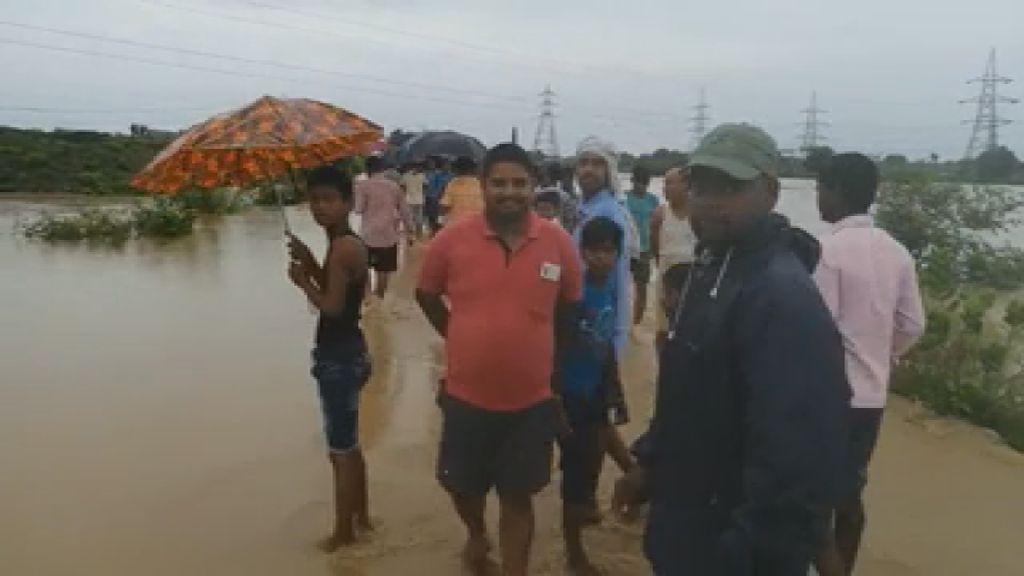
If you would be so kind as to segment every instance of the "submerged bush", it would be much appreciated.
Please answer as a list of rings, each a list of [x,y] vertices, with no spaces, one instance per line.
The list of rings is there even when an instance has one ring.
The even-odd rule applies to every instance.
[[[180,201],[165,198],[161,198],[151,204],[138,206],[133,213],[133,222],[136,232],[141,236],[168,237],[175,237],[191,233],[195,217],[193,212],[185,208]]]
[[[227,214],[237,212],[244,208],[249,198],[236,189],[223,188],[209,190],[190,189],[183,192],[177,198],[183,207],[194,212],[204,214]]]
[[[88,208],[76,213],[59,215],[47,214],[28,224],[23,231],[26,236],[49,241],[68,241],[93,240],[120,243],[128,239],[132,235],[133,223],[128,219],[111,212],[92,208]]]
[[[24,236],[53,242],[86,240],[119,244],[134,236],[175,237],[191,233],[195,217],[193,212],[184,208],[180,202],[172,199],[159,199],[153,203],[140,205],[129,213],[107,209],[87,208],[71,214],[45,214],[23,226]]]

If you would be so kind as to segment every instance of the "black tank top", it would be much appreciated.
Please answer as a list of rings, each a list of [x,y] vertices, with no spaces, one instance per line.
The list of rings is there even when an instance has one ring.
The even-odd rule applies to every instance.
[[[350,280],[346,288],[344,306],[341,315],[331,316],[321,313],[317,324],[315,341],[318,346],[328,346],[332,347],[358,345],[363,344],[363,335],[360,325],[362,303],[365,295],[365,291],[368,274],[364,272],[361,278]],[[362,244],[362,239],[351,230],[346,230],[332,237],[332,244],[334,239],[351,235]]]

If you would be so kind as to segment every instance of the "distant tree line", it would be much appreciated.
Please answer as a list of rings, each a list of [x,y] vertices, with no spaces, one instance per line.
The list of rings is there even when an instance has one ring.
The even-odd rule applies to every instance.
[[[933,153],[924,159],[912,160],[901,154],[892,154],[876,158],[884,177],[888,179],[901,178],[909,174],[924,174],[946,182],[967,182],[987,184],[1024,184],[1024,166],[1011,149],[1003,146],[984,152],[974,159],[949,160],[941,161],[939,156]],[[808,178],[813,177],[835,153],[830,147],[818,147],[806,151],[803,156],[784,155],[779,161],[780,177]],[[638,164],[643,164],[656,175],[663,175],[669,168],[685,165],[688,157],[686,152],[661,148],[652,153],[636,155],[624,152],[620,158],[620,169],[626,173]]]
[[[890,154],[877,159],[885,180],[901,179],[906,176],[914,174],[927,175],[939,180],[950,182],[965,182],[987,184],[1024,184],[1024,166],[1013,152],[1004,145],[981,153],[975,159],[965,159],[941,161],[938,154],[933,153],[924,159],[912,160],[901,154]],[[824,147],[809,150],[803,167],[813,173],[835,153],[831,148]]]
[[[153,158],[169,141],[168,136],[129,136],[90,131],[63,130],[45,131],[0,127],[0,192],[25,192],[101,194],[128,194],[137,193],[129,184],[131,178]]]

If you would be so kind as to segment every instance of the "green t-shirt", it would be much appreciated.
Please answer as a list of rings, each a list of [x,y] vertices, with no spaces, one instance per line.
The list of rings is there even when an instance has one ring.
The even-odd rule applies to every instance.
[[[650,252],[650,230],[652,217],[654,210],[659,206],[659,200],[653,195],[649,193],[639,196],[631,192],[626,195],[626,200],[627,207],[634,221],[639,237],[639,246],[641,251],[645,253]]]

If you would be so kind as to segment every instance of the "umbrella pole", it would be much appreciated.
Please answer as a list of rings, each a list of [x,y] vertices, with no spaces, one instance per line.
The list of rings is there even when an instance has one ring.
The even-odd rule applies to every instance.
[[[291,230],[288,218],[286,212],[282,194],[279,188],[272,181],[271,184],[272,188],[274,191],[274,195],[276,199],[283,223],[285,232],[287,235],[291,235]]]
[[[277,186],[274,178],[270,176],[271,172],[268,168],[265,167],[264,172],[268,182],[272,189],[283,223],[285,234],[291,236],[291,231],[290,224],[286,213],[282,194]]]

